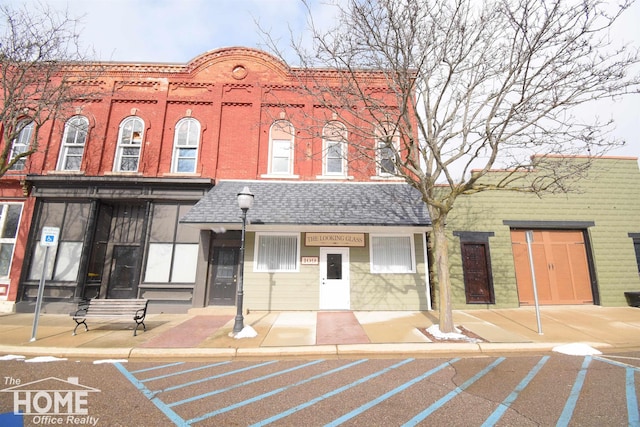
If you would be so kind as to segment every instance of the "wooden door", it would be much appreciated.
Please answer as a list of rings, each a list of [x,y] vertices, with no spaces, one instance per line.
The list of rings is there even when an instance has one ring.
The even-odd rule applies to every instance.
[[[461,250],[465,288],[466,300],[467,303],[494,303],[495,301],[489,263],[487,254],[488,248],[486,243],[473,243],[463,242],[461,245]]]
[[[235,305],[236,295],[237,278],[240,248],[233,246],[226,246],[224,247],[214,247],[212,253],[213,258],[212,263],[213,267],[211,281],[210,279],[211,287],[209,301],[209,305]]]
[[[532,252],[539,304],[593,304],[593,295],[583,230],[535,230],[533,233]],[[520,304],[529,305],[534,303],[533,284],[525,234],[525,230],[512,230],[511,234],[517,284]]]
[[[113,245],[112,252],[112,262],[108,287],[107,292],[107,298],[126,299],[137,298],[138,284],[138,277],[137,270],[140,252],[139,246],[125,245]]]

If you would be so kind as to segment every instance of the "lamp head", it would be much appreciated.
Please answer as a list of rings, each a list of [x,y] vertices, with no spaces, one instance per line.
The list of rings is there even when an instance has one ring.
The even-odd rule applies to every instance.
[[[241,210],[247,210],[251,208],[254,200],[254,196],[246,185],[241,191],[241,192],[237,194],[237,198],[238,204]]]

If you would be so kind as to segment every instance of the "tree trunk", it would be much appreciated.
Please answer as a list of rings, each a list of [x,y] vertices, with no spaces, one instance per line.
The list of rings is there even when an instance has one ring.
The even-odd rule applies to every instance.
[[[451,294],[451,286],[449,270],[448,247],[448,243],[445,230],[446,215],[432,218],[434,259],[439,290],[439,302],[438,306],[439,314],[439,328],[441,332],[448,333],[455,332],[452,315]]]

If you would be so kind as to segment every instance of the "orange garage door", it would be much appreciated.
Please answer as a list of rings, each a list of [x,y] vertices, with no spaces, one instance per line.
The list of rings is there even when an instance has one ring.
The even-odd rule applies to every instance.
[[[532,251],[539,304],[584,304],[593,303],[593,297],[583,231],[579,230],[535,230],[533,234]],[[512,230],[511,235],[515,266],[517,285],[520,304],[525,305],[534,304],[534,296],[528,252],[525,234],[525,230]]]

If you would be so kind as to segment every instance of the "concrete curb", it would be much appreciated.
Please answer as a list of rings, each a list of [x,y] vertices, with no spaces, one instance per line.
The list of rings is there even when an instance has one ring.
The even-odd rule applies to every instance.
[[[507,353],[521,353],[550,352],[555,347],[566,343],[533,342],[521,343],[392,343],[370,344],[349,344],[287,347],[229,348],[139,348],[97,348],[93,347],[77,348],[11,346],[0,346],[0,354],[13,354],[27,357],[46,356],[92,359],[124,359],[133,361],[167,359],[178,359],[182,360],[195,359],[274,358],[309,357],[383,357],[387,358],[408,356],[425,357],[437,356],[446,354],[477,355]],[[610,350],[615,347],[605,343],[584,343],[594,348]]]
[[[130,353],[128,359],[163,359],[167,358],[186,359],[191,358],[195,359],[200,358],[234,358],[236,355],[236,348],[133,348]]]
[[[53,347],[42,347],[10,346],[0,346],[0,354],[11,354],[31,357],[44,356],[64,357],[101,358],[106,358],[128,359],[132,350],[131,348],[75,348]]]

